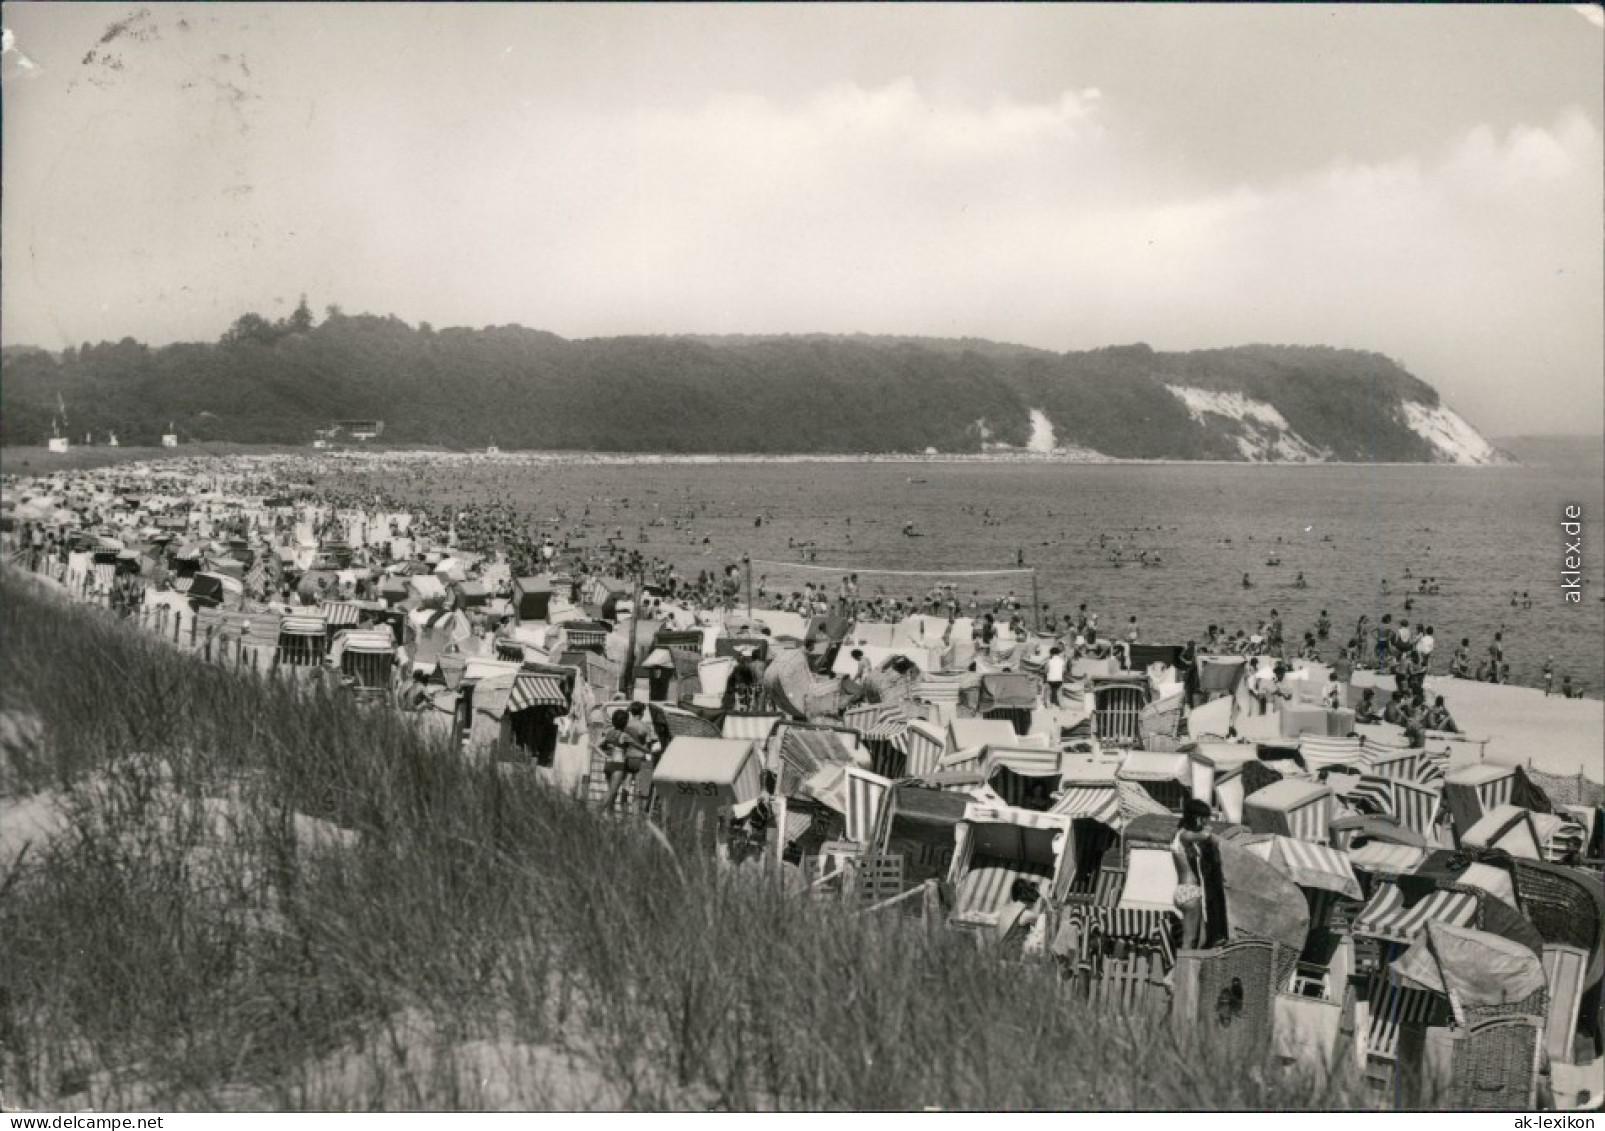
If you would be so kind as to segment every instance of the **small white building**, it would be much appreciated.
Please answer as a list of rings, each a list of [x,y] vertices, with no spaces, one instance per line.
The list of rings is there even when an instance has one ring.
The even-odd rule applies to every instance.
[[[163,448],[176,448],[178,445],[178,436],[173,433],[167,433],[162,435],[161,442]]]
[[[48,450],[53,453],[67,453],[70,447],[69,440],[65,437],[56,436],[49,439],[48,444]]]

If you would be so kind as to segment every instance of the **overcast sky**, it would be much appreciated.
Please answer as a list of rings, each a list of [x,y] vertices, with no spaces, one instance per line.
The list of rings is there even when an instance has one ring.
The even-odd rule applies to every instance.
[[[1494,6],[931,6],[115,5],[5,4],[2,340],[51,348],[130,335],[149,343],[215,338],[244,310],[282,317],[305,292],[319,317],[327,304],[441,326],[518,323],[574,338],[637,333],[861,332],[985,337],[1059,350],[1144,341],[1161,350],[1276,342],[1377,349],[1426,379],[1486,434],[1600,431],[1605,414],[1605,154],[1601,154],[1605,37],[1598,8]]]

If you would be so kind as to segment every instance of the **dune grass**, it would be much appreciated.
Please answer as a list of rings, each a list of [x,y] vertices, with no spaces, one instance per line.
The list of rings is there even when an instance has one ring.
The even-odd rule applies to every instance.
[[[1062,994],[1050,968],[996,962],[963,936],[894,917],[856,918],[834,903],[795,899],[666,846],[638,824],[606,820],[513,768],[469,764],[395,715],[186,657],[96,611],[62,605],[10,579],[0,582],[0,683],[8,708],[36,711],[45,729],[36,747],[9,751],[8,792],[62,796],[70,827],[0,878],[0,1088],[11,1107],[400,1109],[600,1107],[632,1109],[1305,1109],[1355,1106],[1353,1088],[1242,1060],[1155,1023],[1095,1015]],[[353,832],[350,845],[308,835],[309,816]]]

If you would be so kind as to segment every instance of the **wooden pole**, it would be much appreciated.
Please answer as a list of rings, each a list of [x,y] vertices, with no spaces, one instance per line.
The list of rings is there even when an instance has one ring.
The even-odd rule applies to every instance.
[[[1031,574],[1032,580],[1032,590],[1035,631],[1040,632],[1042,627],[1041,616],[1041,607],[1039,598],[1037,570],[1033,567]]]

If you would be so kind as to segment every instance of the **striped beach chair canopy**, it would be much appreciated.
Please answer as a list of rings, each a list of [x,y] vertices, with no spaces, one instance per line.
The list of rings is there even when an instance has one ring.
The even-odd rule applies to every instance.
[[[1367,840],[1364,844],[1346,849],[1350,866],[1383,876],[1412,873],[1429,855],[1428,849],[1423,846],[1406,845],[1379,840]]]
[[[355,602],[332,601],[322,603],[321,612],[330,628],[335,629],[353,626],[359,624],[361,611]]]
[[[1363,893],[1346,853],[1341,850],[1285,836],[1276,835],[1271,838],[1269,862],[1284,872],[1300,887],[1333,892],[1354,900],[1363,899]]]
[[[1402,825],[1429,842],[1434,838],[1439,815],[1443,802],[1441,785],[1435,782],[1427,783],[1405,779],[1395,779],[1392,784],[1393,792],[1393,817]]]
[[[549,672],[521,671],[515,676],[507,707],[510,713],[517,713],[539,706],[566,709],[570,706],[570,697],[565,687],[565,680],[561,675]]]
[[[326,635],[327,621],[322,615],[302,614],[292,614],[281,618],[279,629],[280,635],[297,636],[313,636],[322,637]]]
[[[875,833],[878,827],[882,808],[894,784],[888,779],[850,765],[844,768],[846,835],[848,839],[867,848],[872,846]]]
[[[1311,772],[1335,766],[1353,765],[1361,761],[1363,756],[1361,740],[1356,736],[1336,737],[1306,733],[1298,737],[1299,758]]]
[[[1049,812],[1074,819],[1089,819],[1098,821],[1113,828],[1118,828],[1122,822],[1118,788],[1112,780],[1107,783],[1083,783],[1067,785]]]
[[[1244,797],[1243,818],[1253,832],[1278,834],[1312,842],[1327,841],[1332,805],[1332,791],[1324,784],[1296,778],[1286,778]]]
[[[1033,794],[1046,800],[1059,785],[1061,753],[1056,749],[1045,750],[1008,746],[987,746],[984,752],[980,771],[984,781],[1011,806],[1022,806]]]
[[[1444,921],[1460,926],[1468,926],[1476,916],[1478,899],[1475,893],[1437,889],[1408,904],[1399,884],[1383,881],[1353,924],[1353,934],[1395,942],[1412,943],[1431,921]]]
[[[1472,826],[1496,808],[1513,802],[1517,783],[1516,767],[1496,763],[1480,762],[1448,771],[1442,779],[1443,802],[1449,810],[1458,833],[1463,837]]]
[[[1043,895],[1052,894],[1070,841],[1070,819],[1064,816],[1003,807],[970,804],[955,831],[955,853],[949,878],[956,891],[955,921],[972,925],[994,923],[998,912],[1007,904],[1014,879],[1022,877],[1038,881]]]

